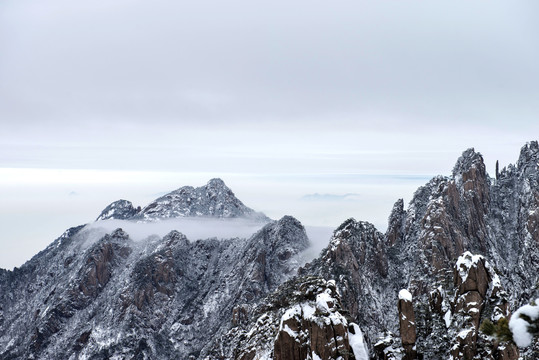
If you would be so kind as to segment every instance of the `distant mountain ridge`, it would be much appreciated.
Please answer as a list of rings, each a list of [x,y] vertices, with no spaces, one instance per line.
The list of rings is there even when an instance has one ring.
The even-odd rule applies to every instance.
[[[471,359],[510,360],[539,358],[539,340],[521,350],[508,338],[489,335],[479,329],[487,320],[501,330],[516,308],[539,296],[539,145],[535,140],[522,147],[517,164],[507,166],[494,178],[488,176],[482,156],[472,148],[463,152],[449,176],[437,176],[416,191],[407,207],[398,199],[391,212],[386,233],[381,233],[370,223],[349,219],[337,228],[320,256],[306,264],[300,262],[302,252],[309,248],[309,240],[301,223],[290,215],[268,223],[247,239],[212,239],[192,241],[176,230],[163,237],[136,243],[120,228],[92,242],[88,228],[77,227],[70,230],[16,271],[0,270],[0,359],[41,358],[90,359],[274,359],[278,360],[351,359]],[[214,179],[200,188],[182,187],[139,209],[124,199],[107,206],[97,220],[115,219],[148,222],[179,217],[250,218],[268,222],[267,218],[242,204],[220,179]]]
[[[161,197],[152,202],[142,209],[138,208],[136,210],[131,202],[124,200],[119,200],[107,206],[96,220],[118,219],[123,220],[141,220],[152,221],[172,218],[183,217],[246,218],[263,221],[270,221],[268,217],[244,205],[225,184],[220,178],[215,178],[208,181],[206,185],[196,188],[189,186],[184,186]]]

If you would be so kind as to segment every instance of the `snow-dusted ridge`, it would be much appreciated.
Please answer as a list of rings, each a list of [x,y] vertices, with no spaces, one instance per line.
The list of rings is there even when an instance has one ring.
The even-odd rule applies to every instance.
[[[533,358],[538,348],[537,340],[521,339],[517,315],[524,314],[535,319],[536,309],[525,307],[511,317],[518,345],[530,345],[519,350],[512,342],[482,333],[479,328],[486,318],[501,328],[513,311],[539,297],[539,145],[534,141],[523,147],[517,165],[504,168],[494,179],[487,175],[482,156],[473,149],[465,151],[450,176],[437,176],[419,189],[406,209],[402,200],[395,202],[385,235],[367,222],[348,219],[332,233],[330,244],[303,266],[304,255],[311,245],[305,227],[290,215],[274,222],[244,206],[218,178],[201,187],[183,187],[160,198],[140,210],[124,199],[108,206],[93,225],[72,228],[20,268],[13,271],[0,270],[0,358],[29,358],[104,359],[108,358],[259,359],[289,360],[294,349],[306,352],[300,360],[349,358],[398,359],[422,356],[426,359],[492,359],[516,360],[520,355]],[[317,335],[307,342],[307,333]]]

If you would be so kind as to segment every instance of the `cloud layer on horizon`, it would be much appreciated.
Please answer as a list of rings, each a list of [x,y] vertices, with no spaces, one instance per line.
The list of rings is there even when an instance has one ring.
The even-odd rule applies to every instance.
[[[484,152],[494,138],[502,150],[528,140],[529,134],[538,134],[539,56],[539,24],[533,16],[539,7],[533,0],[514,3],[491,1],[488,5],[465,1],[397,2],[344,1],[331,3],[315,1],[255,3],[236,0],[231,2],[207,1],[200,2],[86,1],[49,0],[42,2],[27,0],[6,0],[0,6],[0,118],[6,119],[0,139],[0,167],[209,171],[259,171],[263,168],[278,172],[305,171],[318,167],[341,172],[353,161],[363,169],[378,171],[390,168],[431,173],[439,157],[425,154],[439,151],[451,158],[471,145]]]

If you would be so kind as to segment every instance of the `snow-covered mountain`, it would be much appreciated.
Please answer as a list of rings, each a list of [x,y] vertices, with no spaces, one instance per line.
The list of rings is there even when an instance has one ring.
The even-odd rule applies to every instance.
[[[226,239],[189,239],[179,230],[137,241],[121,228],[98,236],[93,226],[73,227],[23,266],[13,271],[0,270],[0,359],[244,359],[496,359],[539,358],[539,342],[521,350],[512,342],[507,323],[515,309],[539,297],[539,143],[532,141],[523,147],[516,165],[510,165],[493,178],[488,175],[481,155],[473,149],[467,149],[457,161],[450,177],[438,176],[417,190],[406,209],[402,200],[395,202],[385,235],[371,224],[350,218],[337,228],[320,256],[304,265],[301,254],[310,246],[304,227],[290,215],[275,222],[245,206],[219,178],[200,188],[184,187],[162,197],[141,209],[122,199],[108,206],[96,220],[118,219],[133,222],[149,223],[177,217],[212,218],[246,218],[260,222],[261,229],[249,237]]]
[[[310,245],[305,230],[297,220],[288,216],[272,221],[244,206],[219,179],[214,179],[201,189],[183,188],[159,199],[141,211],[134,210],[130,202],[122,200],[109,205],[98,218],[98,222],[110,219],[130,219],[134,221],[153,221],[189,214],[189,209],[198,209],[191,213],[204,218],[242,217],[261,222],[261,229],[247,238],[219,239],[188,239],[176,230],[163,237],[151,236],[144,240],[135,241],[121,228],[99,238],[101,227],[81,226],[70,229],[48,247],[20,268],[13,271],[1,271],[0,286],[1,309],[0,358],[46,358],[55,359],[84,358],[186,358],[197,355],[211,339],[229,327],[231,314],[237,305],[252,302],[271,291],[295,273],[299,265],[297,255]],[[224,221],[202,222],[202,226],[230,225]],[[159,210],[164,215],[156,219]]]
[[[196,188],[189,186],[184,186],[157,199],[142,209],[140,207],[135,209],[132,203],[126,200],[119,200],[107,206],[96,220],[118,219],[123,220],[133,219],[149,221],[156,221],[166,219],[182,217],[202,217],[225,218],[246,218],[263,221],[271,220],[263,214],[257,212],[243,204],[225,184],[221,179],[216,178],[209,181],[206,185]]]

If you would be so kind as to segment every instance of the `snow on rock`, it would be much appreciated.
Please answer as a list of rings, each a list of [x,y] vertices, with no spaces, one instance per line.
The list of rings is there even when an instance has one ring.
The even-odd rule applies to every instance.
[[[252,209],[244,205],[225,184],[222,180],[218,179],[212,179],[204,186],[196,188],[189,186],[185,186],[169,193],[157,199],[145,207],[133,218],[148,221],[162,220],[167,218],[186,217],[203,217],[226,218],[235,218],[240,217],[253,219],[265,222],[271,220],[263,214],[256,212]]]
[[[246,359],[272,359],[276,335],[284,313],[295,305],[282,329],[283,336],[306,336],[302,346],[306,358],[339,358],[323,351],[328,343],[335,352],[341,344],[345,355],[357,333],[343,315],[347,312],[362,328],[365,344],[378,344],[386,359],[399,359],[404,354],[398,335],[378,343],[376,339],[398,329],[401,318],[417,327],[418,343],[408,345],[425,359],[458,357],[487,358],[485,339],[477,331],[480,320],[489,317],[495,321],[509,317],[509,304],[518,307],[525,301],[539,296],[536,285],[539,281],[539,144],[532,142],[522,149],[517,166],[507,165],[494,182],[488,175],[481,155],[473,150],[465,151],[450,177],[438,176],[416,191],[406,211],[401,200],[394,208],[386,236],[368,223],[348,219],[336,230],[328,247],[295,277],[294,256],[308,245],[305,233],[291,221],[283,221],[282,226],[270,225],[251,239],[238,239],[183,242],[173,237],[156,239],[140,244],[135,239],[103,234],[94,243],[81,227],[71,229],[22,267],[13,271],[0,269],[0,358],[132,358],[135,354],[147,358],[185,358],[188,353],[200,359],[232,358],[238,348]],[[163,196],[139,211],[126,201],[116,202],[100,216],[100,220],[122,219],[145,223],[180,217],[247,218],[266,223],[269,219],[242,204],[219,178],[199,188],[184,187]],[[535,306],[529,305],[513,316],[511,327],[519,344],[528,344],[527,326],[519,315],[536,315]],[[410,312],[398,313],[394,297],[405,286],[412,292],[417,321],[412,323]],[[336,280],[307,295],[309,283],[303,280],[308,276]],[[313,328],[322,339],[315,351],[309,335]],[[331,298],[338,300],[333,307],[324,292],[327,287],[332,289]],[[299,328],[296,319],[304,320],[311,328]],[[413,307],[406,294],[398,302]],[[231,316],[235,310],[238,317],[231,330]],[[273,292],[288,279],[291,285]],[[501,283],[511,286],[506,294]],[[369,345],[375,358],[378,350]],[[499,278],[492,269],[500,269]]]
[[[449,328],[451,324],[451,311],[449,310],[445,313],[444,318],[445,324],[447,328]]]
[[[111,219],[117,219],[121,220],[130,218],[134,216],[141,210],[140,207],[134,208],[132,202],[125,200],[119,200],[112,203],[105,208],[97,218],[96,221],[99,221]]]
[[[399,300],[403,300],[405,301],[412,302],[412,296],[410,292],[406,289],[403,289],[399,291]]]
[[[467,251],[461,255],[458,259],[456,265],[463,284],[466,280],[468,275],[471,268],[477,266],[478,262],[484,257],[480,255],[475,255]]]
[[[317,295],[316,300],[316,308],[323,314],[329,314],[330,312],[331,305],[334,304],[335,300],[326,292]]]
[[[354,330],[348,332],[350,346],[355,356],[356,360],[368,360],[369,358],[367,349],[366,345],[364,341],[363,333],[358,325],[354,323],[350,323],[350,327]]]
[[[352,349],[351,338],[359,354],[364,343],[362,333],[358,326],[350,326],[347,320],[340,312],[341,307],[340,298],[332,282],[328,282],[318,277],[307,277],[294,287],[304,289],[295,293],[301,298],[300,302],[289,307],[283,314],[281,318],[274,344],[274,360],[286,360],[293,357],[300,359],[318,358],[322,360],[336,359],[340,358],[345,359]]]
[[[469,333],[474,331],[474,329],[464,329],[458,333],[457,338],[462,339],[466,339],[468,337]]]
[[[517,345],[522,348],[527,347],[531,345],[533,339],[533,335],[529,331],[530,323],[523,318],[522,315],[528,317],[531,321],[535,321],[539,320],[539,299],[535,301],[536,305],[525,305],[518,309],[513,315],[509,323],[509,327],[513,335],[513,339]]]

